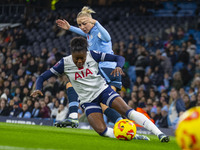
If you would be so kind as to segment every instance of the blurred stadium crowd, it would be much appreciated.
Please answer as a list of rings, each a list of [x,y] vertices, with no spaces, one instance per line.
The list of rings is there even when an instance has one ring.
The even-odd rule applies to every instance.
[[[94,16],[108,31],[112,38],[114,53],[126,57],[126,62],[124,68],[126,74],[123,78],[123,88],[119,93],[130,106],[143,113],[153,121],[159,127],[175,127],[179,116],[186,110],[195,106],[200,106],[200,15],[199,11],[200,4],[192,1],[176,2],[164,1],[166,2],[151,1],[152,5],[148,5],[144,2],[138,2],[134,5],[128,6],[120,1],[120,3],[116,2],[109,6],[91,6],[97,12]],[[78,7],[57,7],[55,11],[44,9],[37,11],[32,10],[27,15],[26,6],[15,4],[11,7],[2,4],[0,15],[0,83],[0,116],[6,116],[24,118],[53,118],[57,120],[63,120],[66,116],[68,111],[67,104],[68,104],[65,91],[65,87],[66,79],[53,77],[44,82],[44,97],[36,98],[30,97],[30,93],[34,88],[34,83],[40,74],[51,67],[64,56],[69,55],[69,42],[76,34],[61,29],[56,26],[55,20],[64,18],[72,25],[76,25],[76,16],[82,6]],[[126,5],[126,7],[122,9],[121,4]],[[83,115],[81,109],[78,114]]]

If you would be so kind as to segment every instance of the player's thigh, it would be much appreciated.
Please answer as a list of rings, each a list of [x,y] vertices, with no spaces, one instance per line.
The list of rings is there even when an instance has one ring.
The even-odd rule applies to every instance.
[[[106,128],[106,125],[103,118],[103,114],[102,113],[94,112],[96,113],[92,113],[87,116],[88,120],[88,121],[94,130],[98,133],[99,133],[99,134],[104,132]]]
[[[125,101],[119,96],[120,97],[116,97],[113,101],[111,106],[122,115],[125,115],[127,111],[131,109],[131,107],[127,105]]]

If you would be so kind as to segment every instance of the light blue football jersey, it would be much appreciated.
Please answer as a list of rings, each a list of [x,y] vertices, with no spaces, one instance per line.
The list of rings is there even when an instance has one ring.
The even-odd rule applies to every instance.
[[[97,21],[96,22],[94,26],[90,31],[88,34],[84,33],[81,29],[73,26],[71,26],[69,30],[72,32],[74,32],[87,38],[88,44],[88,50],[93,50],[105,53],[114,54],[113,50],[112,49],[112,45],[111,38],[109,34],[101,24]],[[100,68],[113,68],[113,70],[116,66],[116,63],[114,62],[100,62],[99,65]]]

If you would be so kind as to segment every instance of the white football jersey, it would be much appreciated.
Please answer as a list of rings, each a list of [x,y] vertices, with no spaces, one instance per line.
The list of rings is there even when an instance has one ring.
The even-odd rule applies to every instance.
[[[105,90],[108,86],[105,80],[99,73],[98,62],[106,61],[117,62],[117,67],[118,67],[122,68],[124,64],[125,60],[124,57],[116,55],[108,54],[90,50],[92,51],[87,51],[86,60],[84,64],[82,69],[78,68],[77,67],[74,63],[71,55],[63,58],[51,68],[43,73],[39,76],[36,82],[36,89],[38,90],[42,90],[43,86],[43,82],[48,79],[52,76],[56,75],[58,76],[63,74],[67,75],[71,82],[73,87],[78,95],[79,96],[80,104],[86,103],[90,103],[91,102],[99,96],[101,92]]]
[[[93,101],[94,99],[98,97],[98,96],[102,91],[108,87],[105,80],[104,79],[99,73],[98,64],[92,57],[90,52],[87,52],[87,55],[85,64],[83,65],[83,69],[78,69],[76,65],[74,63],[71,55],[63,58],[64,62],[64,72],[68,77],[69,78],[72,85],[79,97],[80,103],[80,104]]]

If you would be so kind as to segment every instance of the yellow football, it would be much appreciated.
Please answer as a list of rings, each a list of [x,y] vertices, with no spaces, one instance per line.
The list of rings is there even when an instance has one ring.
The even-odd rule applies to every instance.
[[[116,124],[115,122],[114,129],[114,134],[117,139],[124,140],[130,140],[134,138],[136,134],[137,129],[135,124],[130,120],[126,119],[121,119],[123,120],[119,120]]]
[[[177,125],[176,131],[175,132],[176,140],[178,144],[181,148],[185,150],[185,149],[190,150],[200,150],[200,128],[199,130],[200,124],[200,107],[193,107],[182,114]]]

